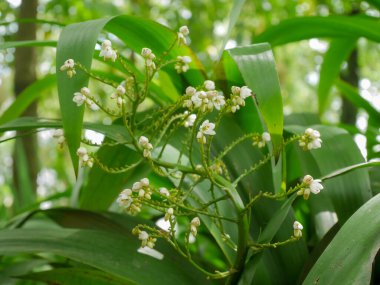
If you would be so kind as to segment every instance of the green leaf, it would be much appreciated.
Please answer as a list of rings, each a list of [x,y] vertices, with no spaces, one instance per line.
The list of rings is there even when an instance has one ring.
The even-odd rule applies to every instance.
[[[260,44],[244,47],[238,47],[227,51],[237,64],[240,72],[245,82],[249,88],[251,88],[256,95],[259,109],[267,126],[268,130],[271,135],[271,139],[275,152],[280,148],[282,142],[283,120],[283,109],[280,86],[274,60],[273,54],[269,45],[267,44]]]
[[[349,218],[320,257],[309,273],[303,284],[370,284],[371,279],[372,263],[380,247],[380,238],[379,234],[380,226],[380,217],[378,209],[380,208],[380,194],[370,200]]]
[[[328,101],[329,93],[333,85],[335,80],[338,76],[340,72],[342,64],[348,57],[352,51],[356,46],[357,38],[339,38],[331,40],[329,48],[324,57],[320,72],[320,78],[317,93],[318,94],[319,112],[321,114],[325,111]]]
[[[380,166],[380,160],[374,160],[372,161],[366,162],[353,165],[337,170],[329,174],[322,177],[321,180],[325,180],[333,178],[339,176],[357,169],[371,167],[376,166]]]
[[[135,282],[123,280],[123,279],[115,277],[98,270],[89,269],[73,268],[59,268],[61,269],[56,269],[23,275],[17,277],[22,279],[29,280],[42,281],[48,284],[65,285],[79,285],[83,284],[90,285],[123,285],[136,284]]]
[[[48,40],[40,41],[35,40],[33,41],[13,41],[5,42],[0,44],[0,49],[14,48],[25,47],[37,46],[48,47],[56,47],[57,43],[57,41],[46,41]]]
[[[285,20],[269,28],[259,35],[254,40],[256,43],[261,42],[268,42],[273,46],[281,45],[297,41],[313,38],[320,38],[365,37],[370,40],[377,42],[380,42],[380,24],[377,18],[374,18],[366,16],[356,16],[352,17],[348,16],[331,16],[327,17],[315,16],[310,17],[299,17]]]
[[[197,272],[178,255],[166,256],[161,260],[137,252],[139,245],[139,241],[135,237],[102,231],[70,229],[18,229],[14,230],[6,230],[0,231],[0,255],[7,255],[19,253],[50,252],[88,265],[101,270],[115,277],[127,281],[134,282],[140,284],[154,284],[159,280],[165,280],[165,284],[202,284],[206,283],[206,279]],[[170,274],[174,271],[177,274]]]
[[[37,81],[25,88],[12,104],[12,105],[7,108],[0,117],[0,125],[1,125],[16,118],[22,114],[29,105],[40,97],[42,92],[56,85],[56,79],[55,75],[48,75],[43,78]]]
[[[245,0],[234,0],[232,6],[231,11],[229,17],[229,21],[227,31],[225,35],[224,36],[223,41],[221,47],[219,51],[219,58],[222,56],[224,49],[228,41],[232,31],[237,21],[243,7],[245,3]]]
[[[63,30],[60,36],[57,47],[57,74],[58,92],[62,117],[63,126],[66,140],[68,145],[75,172],[77,174],[78,166],[78,157],[76,151],[80,144],[82,129],[84,106],[78,107],[73,103],[72,98],[74,93],[79,91],[83,87],[87,86],[89,79],[88,75],[78,69],[76,75],[70,79],[65,72],[60,72],[60,66],[68,59],[74,59],[75,62],[80,62],[85,68],[90,69],[92,60],[93,51],[97,41],[98,35],[106,23],[110,19],[100,19],[67,26]]]

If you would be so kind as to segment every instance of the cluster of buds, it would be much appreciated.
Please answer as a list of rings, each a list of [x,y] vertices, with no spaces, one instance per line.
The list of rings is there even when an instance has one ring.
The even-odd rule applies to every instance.
[[[111,99],[117,100],[116,101],[117,105],[120,107],[124,105],[125,103],[124,94],[125,96],[126,91],[125,86],[124,88],[123,84],[120,84],[116,89],[114,93],[111,95]]]
[[[69,78],[72,78],[76,73],[74,66],[75,68],[75,63],[73,59],[69,59],[64,62],[64,63],[60,68],[61,71],[66,71]]]
[[[112,49],[112,45],[111,41],[107,40],[104,40],[101,46],[101,50],[99,56],[104,58],[105,61],[109,59],[110,59],[114,62],[116,61],[117,55],[116,51]]]
[[[151,152],[153,148],[152,144],[150,143],[148,138],[144,136],[141,136],[139,139],[139,143],[140,145],[143,149],[143,156],[146,158],[151,158]]]
[[[55,138],[57,140],[59,148],[62,149],[64,145],[65,141],[64,133],[63,129],[56,129],[53,134],[53,138]]]
[[[197,234],[197,230],[201,223],[199,218],[197,217],[196,217],[192,219],[190,223],[190,231],[194,238]]]
[[[124,189],[119,195],[116,201],[120,207],[124,208],[129,214],[134,215],[140,212],[142,206],[141,199],[146,199],[151,200],[152,191],[149,184],[149,180],[146,178],[144,178],[139,181],[134,183],[131,189]]]
[[[223,162],[221,161],[217,161],[217,162],[210,166],[210,170],[216,174],[223,174]]]
[[[186,96],[189,98],[184,101],[183,107],[187,108],[191,110],[195,109],[199,109],[203,112],[212,111],[215,107],[215,109],[219,110],[226,104],[225,99],[222,94],[215,90],[215,83],[207,79],[204,83],[204,89],[198,91],[193,87],[190,86],[186,88]]]
[[[301,223],[297,221],[295,221],[293,225],[293,231],[294,229],[293,236],[296,238],[301,238],[302,236],[302,231],[303,227]]]
[[[206,136],[204,135],[214,135],[216,134],[215,130],[214,132],[215,124],[208,121],[210,120],[205,120],[201,125],[197,134],[197,139],[199,143],[204,144],[206,143]]]
[[[267,132],[265,132],[261,135],[257,134],[258,135],[254,135],[252,139],[253,139],[253,146],[257,146],[256,145],[260,148],[263,148],[266,144],[268,142],[271,140],[270,134]]]
[[[98,110],[99,108],[93,101],[89,96],[90,96],[90,89],[86,87],[82,87],[84,88],[81,88],[80,92],[76,92],[74,93],[73,102],[77,104],[77,106],[80,106],[84,104],[84,102],[87,106],[88,107],[94,111]]]
[[[152,70],[156,69],[156,66],[154,60],[156,57],[154,53],[153,53],[151,49],[147,48],[143,48],[141,54],[145,60],[145,63],[146,67]]]
[[[320,139],[320,135],[319,131],[309,128],[307,128],[304,133],[299,140],[299,145],[305,150],[317,149],[321,147],[322,140]]]
[[[233,113],[240,109],[240,106],[245,106],[245,99],[252,95],[252,90],[250,89],[246,86],[241,87],[233,86],[231,89],[231,102],[230,111]]]
[[[186,36],[188,36],[190,32],[189,31],[188,27],[186,26],[182,26],[179,28],[178,37],[179,44],[182,44],[187,45],[187,41]]]
[[[178,56],[177,59],[175,66],[177,73],[184,73],[188,71],[189,69],[189,65],[187,65],[191,62],[191,58],[188,56]]]
[[[313,179],[313,177],[309,175],[306,175],[303,179],[301,187],[302,187],[297,193],[297,195],[302,196],[306,201],[309,197],[311,192],[312,193],[315,194],[319,194],[322,189],[324,188],[322,184],[320,179]]]
[[[82,167],[87,166],[91,168],[93,166],[94,160],[88,153],[87,149],[84,147],[79,147],[77,150],[77,154],[80,159],[81,165]]]
[[[141,246],[142,248],[146,247],[146,246],[150,248],[154,248],[155,244],[157,240],[156,238],[152,237],[145,231],[141,231],[139,228],[135,227],[132,231],[132,234],[137,235],[139,240],[141,240]]]
[[[189,114],[189,112],[187,111],[185,111],[184,114],[186,117],[186,118],[183,124],[186,128],[191,127],[193,126],[195,122],[197,117],[196,114]]]

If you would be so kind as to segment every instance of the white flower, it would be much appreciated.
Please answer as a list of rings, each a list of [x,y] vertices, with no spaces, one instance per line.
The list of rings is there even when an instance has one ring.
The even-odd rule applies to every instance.
[[[243,86],[242,88],[241,86],[240,92],[240,96],[242,99],[246,99],[247,97],[251,96],[252,93],[251,88],[250,90],[247,86]]]
[[[141,182],[139,181],[137,182],[135,182],[132,187],[132,191],[138,192],[141,188],[142,189],[143,186]]]
[[[148,178],[144,178],[140,180],[141,184],[145,187],[148,187],[149,185],[149,179]]]
[[[83,147],[79,147],[77,150],[77,154],[80,159],[81,164],[82,168],[83,166],[87,166],[91,168],[93,165],[94,160],[88,153],[87,149]]]
[[[139,140],[139,144],[144,147],[145,146],[149,143],[149,139],[148,138],[144,136],[140,136]]]
[[[75,63],[73,59],[69,59],[64,62],[64,63],[60,68],[61,71],[67,71],[67,74],[69,78],[71,78],[76,74],[75,69]]]
[[[165,221],[169,221],[173,215],[174,213],[174,209],[172,208],[168,208],[166,211],[164,218]]]
[[[162,186],[159,190],[160,194],[164,196],[169,197],[170,195],[170,193],[167,188],[163,187]]]
[[[191,58],[188,56],[178,56],[177,59],[177,61],[175,65],[175,70],[176,68],[177,73],[180,73],[188,71],[189,67],[189,65],[187,65],[191,62]]]
[[[322,189],[324,189],[323,185],[321,184],[321,180],[319,179],[313,179],[313,177],[309,175],[306,175],[303,179],[303,186],[306,186],[302,188],[297,192],[297,195],[303,195],[303,197],[306,201],[309,197],[310,193],[317,194],[319,194]]]
[[[204,83],[204,85],[205,89],[210,90],[215,90],[215,84],[214,82],[210,80],[206,80]]]
[[[179,32],[186,36],[189,35],[189,30],[187,26],[182,26],[179,28]]]
[[[147,48],[143,48],[141,54],[145,59],[145,62],[146,66],[152,69],[155,69],[156,67],[154,61],[154,60],[156,57],[154,53],[153,53],[151,49]]]
[[[221,110],[219,109],[224,106],[226,102],[225,103],[225,99],[223,95],[219,94],[217,95],[212,98],[212,102],[214,106],[217,110]]]
[[[186,88],[185,94],[191,96],[195,94],[196,93],[196,89],[194,87],[190,86]]]
[[[74,102],[78,105],[76,106],[81,106],[86,100],[86,96],[79,92],[75,92],[74,94],[73,101]]]
[[[54,131],[53,136],[54,138],[58,138],[62,136],[64,136],[64,132],[63,129],[57,129],[55,130]]]
[[[112,49],[112,45],[111,41],[107,40],[104,40],[102,44],[101,49],[99,56],[104,58],[104,60],[106,60],[110,59],[114,62],[116,61],[117,55],[116,51]]]
[[[294,235],[293,233],[294,237],[298,238],[302,237],[302,231],[303,227],[302,224],[297,221],[295,221],[293,225]]]
[[[152,50],[148,48],[143,48],[141,54],[144,58],[149,58],[152,53]]]
[[[126,189],[121,192],[116,200],[120,207],[127,208],[129,208],[131,205],[133,201],[132,196],[132,190],[130,189]]]
[[[204,144],[206,143],[206,139],[205,135],[214,135],[217,133],[214,131],[215,125],[214,123],[210,123],[209,120],[205,120],[201,125],[197,134],[197,138],[200,143]]]
[[[141,231],[138,237],[139,239],[143,241],[147,241],[149,237],[149,234],[145,231]]]
[[[267,132],[265,132],[261,135],[254,135],[253,138],[253,143],[254,147],[256,145],[260,148],[264,147],[267,144],[265,143],[271,140],[270,134]]]
[[[193,236],[196,237],[197,233],[197,229],[200,225],[201,223],[199,218],[197,217],[195,217],[195,219],[194,217],[190,223],[190,231]]]
[[[305,150],[317,149],[321,147],[322,140],[320,139],[320,135],[319,131],[309,128],[307,128],[304,133],[299,140],[299,145]]]
[[[143,156],[146,158],[150,158],[151,156],[151,150],[153,149],[153,145],[150,143],[148,138],[144,136],[141,136],[139,139],[139,144],[142,146],[143,150]]]
[[[179,28],[178,36],[179,44],[183,44],[186,45],[187,43],[186,36],[190,35],[189,34],[189,30],[187,26],[183,26]]]
[[[191,127],[193,126],[196,120],[196,114],[190,114],[186,119],[184,123],[184,125],[186,128]]]

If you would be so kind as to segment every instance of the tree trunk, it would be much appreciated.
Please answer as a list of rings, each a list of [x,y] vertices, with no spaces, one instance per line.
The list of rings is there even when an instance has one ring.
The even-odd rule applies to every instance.
[[[37,139],[36,135],[30,135],[16,139],[15,146],[13,172],[13,176],[16,198],[16,204],[21,207],[26,206],[27,202],[26,196],[30,196],[36,189],[36,179],[38,172]],[[16,48],[15,57],[14,92],[16,97],[29,85],[36,81],[36,50],[32,47]],[[19,23],[19,29],[16,36],[16,40],[20,41],[36,39],[36,23]],[[36,19],[38,0],[23,0],[20,6],[19,15],[20,19],[25,18]],[[22,116],[37,116],[37,105],[33,102],[25,111]],[[19,130],[16,135],[21,135],[26,134]],[[24,191],[33,192],[27,194]]]

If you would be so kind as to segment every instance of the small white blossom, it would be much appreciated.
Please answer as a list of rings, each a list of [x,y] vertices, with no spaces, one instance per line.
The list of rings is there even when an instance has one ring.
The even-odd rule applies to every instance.
[[[102,44],[101,49],[99,56],[104,58],[102,59],[106,60],[110,59],[114,62],[116,61],[117,55],[116,51],[112,49],[112,45],[111,41],[107,40],[104,40]]]
[[[73,59],[69,59],[64,62],[64,63],[60,68],[61,71],[66,71],[69,78],[71,78],[76,74],[75,69],[75,63]]]
[[[190,223],[190,231],[193,236],[196,237],[197,233],[197,229],[200,225],[201,223],[199,218],[197,217],[195,217],[195,219],[194,217]]]
[[[59,148],[62,149],[64,145],[65,141],[64,133],[63,129],[56,129],[55,131],[54,129],[53,138],[55,138],[57,140]]]
[[[193,126],[196,120],[196,116],[197,118],[196,114],[190,114],[186,119],[184,123],[184,125],[186,128],[191,127]]]
[[[224,96],[220,94],[217,95],[212,98],[212,102],[214,106],[217,110],[220,110],[225,104],[226,103],[225,100]]]
[[[180,73],[188,71],[189,67],[189,65],[187,65],[191,62],[191,58],[188,56],[178,56],[177,59],[177,61],[175,65],[175,70],[176,68],[177,73]]]
[[[194,87],[190,86],[186,88],[185,94],[191,96],[195,94],[196,93],[196,89]]]
[[[178,36],[179,44],[183,44],[186,45],[187,43],[186,36],[188,36],[190,32],[189,31],[188,27],[187,26],[183,26],[179,28]]]
[[[207,90],[215,90],[215,84],[214,82],[210,80],[206,80],[204,83],[204,88]]]
[[[240,96],[243,100],[252,95],[252,90],[247,87],[248,86],[243,86],[242,88],[241,86],[240,92]]]
[[[116,88],[115,92],[111,95],[111,99],[115,99],[118,106],[121,107],[126,102],[123,96],[126,92],[126,91],[125,87],[121,84]]]
[[[307,128],[304,133],[299,140],[299,144],[304,150],[308,150],[317,149],[321,147],[322,140],[320,139],[320,135],[319,131],[309,128]]]
[[[80,160],[81,164],[82,167],[87,166],[91,168],[93,165],[94,160],[88,153],[87,149],[83,147],[79,147],[77,150],[77,154]]]
[[[302,237],[302,230],[303,228],[302,224],[297,221],[295,221],[293,225],[294,234],[293,232],[294,237],[298,238]]]
[[[164,218],[165,221],[169,221],[172,217],[174,213],[174,209],[172,208],[168,208],[166,211]]]
[[[148,138],[144,136],[141,136],[139,139],[139,144],[142,146],[143,150],[143,156],[147,158],[150,158],[151,156],[151,150],[153,149],[153,145],[150,143]]]
[[[120,207],[127,208],[129,208],[131,205],[133,201],[132,194],[132,190],[130,189],[126,189],[121,192],[116,200]]]
[[[153,70],[156,69],[156,64],[155,66],[154,60],[156,57],[154,53],[153,53],[151,49],[147,48],[143,48],[141,54],[145,59],[145,63],[147,67]]]
[[[216,134],[215,130],[214,132],[215,124],[208,121],[210,120],[205,120],[201,125],[197,134],[197,138],[200,143],[204,144],[206,143],[206,139],[205,135],[214,135]]]
[[[303,179],[303,186],[306,186],[302,188],[296,194],[300,196],[303,195],[303,197],[306,201],[309,197],[310,193],[317,194],[319,194],[322,189],[324,189],[323,185],[321,184],[321,180],[319,179],[313,179],[313,177],[309,175],[306,175]]]
[[[256,145],[260,148],[264,147],[267,144],[265,143],[271,140],[270,134],[267,132],[265,132],[261,135],[257,135],[253,136],[253,143],[254,147]]]
[[[159,190],[160,194],[164,196],[169,197],[170,195],[170,193],[167,188],[163,187],[162,186]]]
[[[83,105],[83,104],[86,100],[86,96],[79,92],[76,92],[74,93],[73,102],[77,104],[77,106],[79,106]]]

